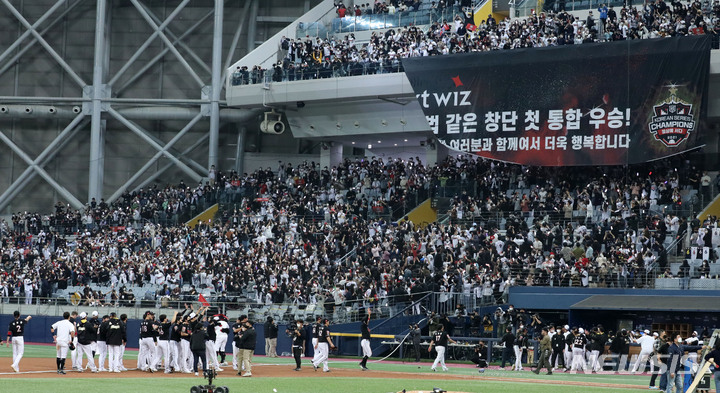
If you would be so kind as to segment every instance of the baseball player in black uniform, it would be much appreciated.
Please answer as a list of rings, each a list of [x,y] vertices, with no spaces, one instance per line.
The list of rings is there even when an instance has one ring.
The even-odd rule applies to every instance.
[[[120,359],[119,363],[120,369],[120,371],[128,371],[128,370],[124,365],[124,355],[126,347],[127,339],[127,337],[124,342],[121,346]],[[127,331],[127,322],[128,318],[127,314],[121,314],[119,318],[120,322],[122,323],[125,330],[126,333]]]
[[[150,366],[156,369],[160,366],[160,362],[164,360],[165,373],[170,373],[172,361],[170,348],[172,345],[170,339],[172,322],[165,314],[161,314],[158,321],[155,322],[155,331],[158,337],[157,355],[154,360],[154,364]],[[172,319],[174,320],[177,314],[177,311]]]
[[[446,333],[444,325],[440,325],[440,330],[436,331],[434,334],[429,347],[428,352],[432,351],[434,344],[437,354],[436,358],[431,368],[433,372],[436,371],[436,367],[439,363],[441,366],[443,371],[449,371],[445,364],[445,351],[448,343],[455,343],[455,341],[451,339],[447,333]]]
[[[359,364],[363,371],[368,371],[367,362],[368,358],[372,355],[370,344],[371,335],[370,334],[369,324],[371,311],[368,307],[366,316],[363,319],[361,323],[361,347],[363,352],[363,356],[362,360]]]
[[[9,347],[12,340],[13,352],[13,362],[11,367],[15,372],[19,372],[19,363],[24,353],[24,335],[25,325],[30,321],[32,317],[28,316],[24,319],[20,319],[20,314],[18,310],[13,312],[14,320],[9,325],[6,344]]]
[[[316,322],[312,326],[312,338],[311,343],[313,347],[314,351],[312,362],[314,365],[320,356],[318,349],[318,334],[319,328],[322,324],[322,317],[316,317]]]
[[[98,327],[97,332],[97,349],[99,358],[98,363],[98,370],[102,372],[103,371],[111,371],[110,367],[106,370],[104,367],[106,358],[108,354],[108,349],[106,341],[107,330],[102,327],[108,322],[110,318],[108,315],[104,315]]]
[[[170,329],[170,339],[169,343],[172,361],[171,365],[172,371],[177,372],[182,372],[183,370],[180,362],[181,344],[182,339],[180,334],[182,327],[182,315],[176,315],[171,324]]]
[[[216,354],[215,345],[217,338],[217,333],[215,327],[219,321],[219,317],[215,316],[216,317],[208,318],[208,324],[206,329],[208,337],[208,339],[206,342],[206,349],[205,360],[209,363],[203,365],[203,369],[214,369],[218,372],[224,371],[220,367]]]
[[[150,311],[146,311],[143,320],[140,324],[140,346],[138,356],[138,368],[142,371],[149,371],[152,373],[158,370],[154,369],[155,360],[155,353],[157,345],[157,335],[155,334],[154,313]]]
[[[288,330],[288,334],[292,337],[292,350],[294,359],[296,363],[296,367],[293,371],[301,371],[301,358],[304,351],[305,341],[306,341],[305,336],[304,326],[302,320],[297,320],[296,325],[294,330]]]
[[[78,345],[77,336],[74,336],[72,343],[73,343],[72,349],[69,349],[72,361],[72,370],[80,370],[80,364],[77,360],[78,353],[77,348]],[[72,311],[71,314],[70,321],[73,325],[76,331],[77,327],[78,313],[77,311]]]
[[[335,348],[330,335],[329,326],[329,319],[323,319],[322,324],[318,325],[317,331],[318,339],[315,350],[319,353],[318,359],[313,361],[313,366],[316,372],[320,364],[323,364],[323,372],[331,372],[328,366],[329,350]]]
[[[573,355],[571,367],[571,371],[576,371],[580,370],[584,372],[586,368],[585,357],[585,347],[588,342],[587,338],[584,333],[584,328],[578,328],[574,333],[574,340],[572,346],[572,351]]]
[[[192,352],[190,346],[190,341],[193,331],[189,321],[190,319],[195,317],[194,312],[184,317],[180,327],[180,335],[181,341],[180,341],[179,364],[183,373],[192,373]]]
[[[111,313],[109,320],[101,325],[101,333],[104,329],[108,349],[109,361],[109,368],[110,372],[121,373],[121,356],[122,346],[127,342],[127,338],[125,326],[117,317],[115,313]]]
[[[94,331],[95,328],[92,322],[88,320],[85,312],[80,313],[80,319],[76,323],[78,346],[77,350],[78,354],[76,358],[79,367],[77,371],[82,372],[83,370],[82,363],[84,354],[88,359],[88,366],[94,374],[98,372],[94,362],[94,358],[92,354],[92,344],[95,336]]]
[[[100,320],[98,318],[99,313],[96,311],[91,312],[91,317],[88,321],[92,324],[93,328],[87,332],[88,336],[91,341],[91,347],[93,359],[98,350],[97,348],[98,332],[100,324]]]

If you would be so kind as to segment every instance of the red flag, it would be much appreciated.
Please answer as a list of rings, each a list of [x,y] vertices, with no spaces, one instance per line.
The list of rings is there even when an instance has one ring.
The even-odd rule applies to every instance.
[[[200,302],[202,306],[207,307],[211,306],[210,305],[209,303],[202,294],[199,294],[199,302]]]

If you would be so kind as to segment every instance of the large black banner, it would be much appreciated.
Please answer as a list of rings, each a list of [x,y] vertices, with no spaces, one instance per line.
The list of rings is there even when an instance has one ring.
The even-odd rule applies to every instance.
[[[452,149],[502,161],[543,166],[596,165],[615,165],[645,162],[680,153],[701,146],[706,117],[710,54],[710,36],[693,36],[543,48],[535,48],[405,59],[403,63],[406,73],[433,131],[441,143]]]

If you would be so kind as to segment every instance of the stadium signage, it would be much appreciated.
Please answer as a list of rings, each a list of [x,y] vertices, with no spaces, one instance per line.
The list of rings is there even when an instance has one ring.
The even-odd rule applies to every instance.
[[[556,166],[579,165],[621,165],[650,161],[702,146],[702,131],[705,125],[710,55],[710,39],[706,36],[686,37],[513,50],[405,59],[404,68],[431,129],[441,143],[451,149],[499,160],[530,165]]]
[[[671,96],[669,100],[658,105],[654,106],[654,115],[649,125],[649,130],[656,138],[667,147],[674,148],[678,146],[687,139],[689,133],[695,129],[696,124],[692,110],[692,105],[677,99],[675,95],[677,88],[673,86],[670,89]]]

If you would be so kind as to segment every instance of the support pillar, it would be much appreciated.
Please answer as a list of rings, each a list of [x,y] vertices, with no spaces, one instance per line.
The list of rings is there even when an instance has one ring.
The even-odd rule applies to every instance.
[[[219,169],[218,162],[219,138],[219,106],[220,94],[222,87],[222,41],[223,19],[223,6],[224,0],[215,0],[215,12],[213,36],[212,71],[212,84],[210,108],[209,152],[208,157],[208,169],[213,166]]]
[[[338,165],[342,162],[343,156],[343,144],[336,142],[323,142],[323,145],[321,149],[320,164],[321,169],[327,166],[329,170],[334,166]]]
[[[237,140],[236,153],[235,170],[241,177],[244,172],[244,168],[245,146],[244,148],[246,133],[247,131],[245,127],[241,127],[239,130]]]
[[[88,202],[94,198],[98,201],[102,198],[104,175],[104,138],[105,126],[102,116],[103,81],[106,49],[106,34],[107,4],[107,0],[97,0],[96,23],[94,54],[94,61],[92,95],[91,133],[90,138],[90,151],[88,197]]]

